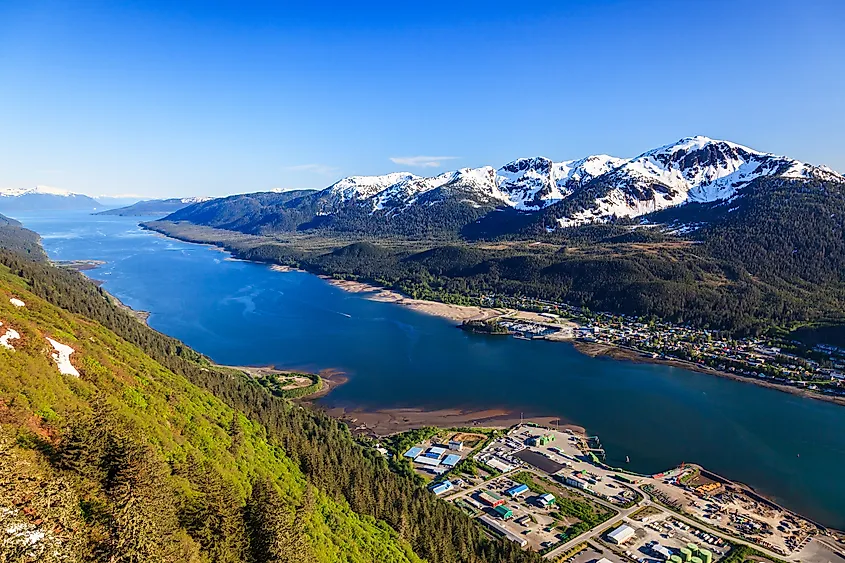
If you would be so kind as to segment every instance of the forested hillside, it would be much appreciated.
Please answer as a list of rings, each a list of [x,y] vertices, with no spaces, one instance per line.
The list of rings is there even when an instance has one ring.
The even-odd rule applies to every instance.
[[[0,249],[9,250],[13,252],[17,252],[27,256],[34,260],[41,260],[46,259],[46,255],[43,250],[40,243],[40,236],[36,233],[28,229],[25,229],[19,221],[0,215]]]
[[[102,291],[78,273],[35,262],[9,252],[0,253],[0,331],[15,330],[18,337],[5,340],[14,348],[0,347],[0,510],[11,525],[0,527],[0,551],[7,561],[206,561],[210,562],[319,561],[537,561],[513,544],[489,540],[469,519],[425,490],[413,477],[394,475],[381,455],[356,445],[345,426],[318,413],[273,396],[237,371],[219,368],[179,342],[154,331],[116,307]],[[59,374],[48,337],[73,349],[71,361],[79,376]],[[9,299],[22,299],[24,306],[16,306]]]

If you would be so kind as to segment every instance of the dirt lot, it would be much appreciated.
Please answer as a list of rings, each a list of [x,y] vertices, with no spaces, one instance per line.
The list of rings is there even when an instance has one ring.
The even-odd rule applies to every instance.
[[[448,440],[460,441],[464,443],[464,448],[472,449],[486,439],[486,435],[471,433],[457,432],[448,438]]]

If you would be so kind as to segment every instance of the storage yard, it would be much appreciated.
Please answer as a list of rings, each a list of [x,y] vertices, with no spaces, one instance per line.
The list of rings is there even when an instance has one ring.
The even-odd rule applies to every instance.
[[[722,561],[739,540],[748,542],[764,553],[796,563],[845,560],[845,556],[838,555],[832,538],[819,539],[823,530],[746,489],[690,464],[656,475],[636,475],[604,465],[596,458],[604,453],[597,438],[522,423],[494,439],[480,434],[448,433],[417,444],[403,453],[418,473],[436,478],[430,490],[478,520],[490,533],[544,554],[547,558],[571,563],[636,561],[640,563],[712,563]]]
[[[731,545],[723,539],[686,524],[673,517],[670,513],[651,507],[645,507],[650,510],[647,516],[641,517],[639,511],[633,514],[624,522],[603,536],[601,540],[619,555],[639,561],[653,562],[666,561],[678,563],[677,559],[684,563],[711,563],[721,560],[731,550]],[[696,561],[693,557],[698,557],[700,561]]]

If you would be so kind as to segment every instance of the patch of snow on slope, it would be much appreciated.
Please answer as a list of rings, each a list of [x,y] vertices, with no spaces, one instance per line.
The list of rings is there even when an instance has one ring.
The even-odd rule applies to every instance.
[[[57,364],[60,373],[64,375],[69,375],[79,377],[79,373],[70,361],[70,357],[75,351],[72,347],[58,342],[48,337],[47,339],[55,350],[51,356]]]
[[[596,177],[606,173],[629,161],[606,155],[593,155],[577,160],[555,162],[543,157],[517,159],[497,170],[497,184],[501,189],[506,202],[509,206],[526,211],[542,209],[560,201],[572,194],[577,188]]]
[[[23,307],[25,306],[25,302],[17,298],[10,298],[10,303],[16,307]]]
[[[683,196],[660,195],[656,193],[654,198],[646,200],[637,199],[619,189],[613,189],[603,197],[596,200],[594,207],[575,212],[568,217],[558,218],[557,222],[562,227],[571,227],[596,222],[605,222],[612,218],[633,217],[647,214],[683,202]]]
[[[10,350],[14,350],[14,346],[8,341],[16,339],[20,339],[20,334],[15,330],[11,328],[7,328],[4,334],[0,338],[0,345]],[[0,326],[2,326],[1,322]]]
[[[199,196],[197,197],[191,197],[181,198],[180,201],[182,203],[189,204],[200,203],[210,201],[217,198],[205,196]]]
[[[5,525],[0,530],[0,546],[19,557],[21,561],[39,561],[51,551],[55,551],[58,546],[53,536],[46,533],[41,527],[27,521],[23,512],[15,509],[0,507],[0,521]]]
[[[384,190],[402,182],[406,182],[420,178],[415,175],[407,172],[399,172],[376,176],[351,176],[340,180],[328,188],[329,193],[341,203],[351,200],[356,200],[367,199],[376,195]]]

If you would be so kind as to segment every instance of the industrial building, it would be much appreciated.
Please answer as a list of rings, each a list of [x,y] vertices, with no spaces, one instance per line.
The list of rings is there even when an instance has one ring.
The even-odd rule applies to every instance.
[[[657,543],[656,543],[650,548],[654,555],[663,560],[668,561],[672,555],[672,553],[670,549]]]
[[[513,517],[513,513],[512,509],[503,504],[498,506],[494,510],[501,518],[505,520],[509,519]]]
[[[626,524],[622,524],[607,535],[608,540],[615,544],[620,545],[629,540],[635,536],[635,532],[633,528]]]
[[[449,480],[436,484],[431,487],[431,492],[438,496],[454,488],[453,484]]]
[[[492,457],[486,461],[486,464],[493,468],[505,473],[512,471],[516,467],[504,461],[503,461],[496,457]]]
[[[585,481],[574,476],[566,476],[564,480],[565,484],[580,489],[588,491],[592,489],[591,485]]]
[[[452,467],[456,465],[461,459],[460,455],[454,454],[449,454],[442,460],[442,464],[446,466]]]
[[[506,494],[514,498],[515,498],[528,491],[529,487],[524,484],[520,484],[507,490]]]
[[[403,457],[409,458],[413,458],[412,459],[417,457],[422,453],[423,449],[420,447],[413,447],[406,451],[403,455]]]
[[[441,457],[446,451],[446,449],[442,447],[430,447],[427,453],[437,457]]]
[[[425,456],[427,455],[420,455],[414,459],[415,462],[429,467],[436,467],[440,465],[441,461],[437,459],[430,457]]]
[[[463,450],[463,445],[464,445],[462,441],[449,441],[448,446],[450,450],[457,451],[459,452]]]
[[[540,505],[545,508],[554,504],[555,502],[555,496],[549,493],[544,494],[539,496],[537,500]]]
[[[550,443],[555,440],[554,435],[550,434],[547,434],[539,436],[533,436],[527,440],[528,445],[533,446],[544,446]]]
[[[505,499],[499,495],[491,491],[484,490],[478,494],[478,498],[484,503],[493,508],[495,508],[505,503]]]
[[[509,540],[514,542],[522,547],[526,546],[528,542],[527,539],[510,531],[502,525],[496,520],[487,515],[483,515],[478,519],[486,525]]]

